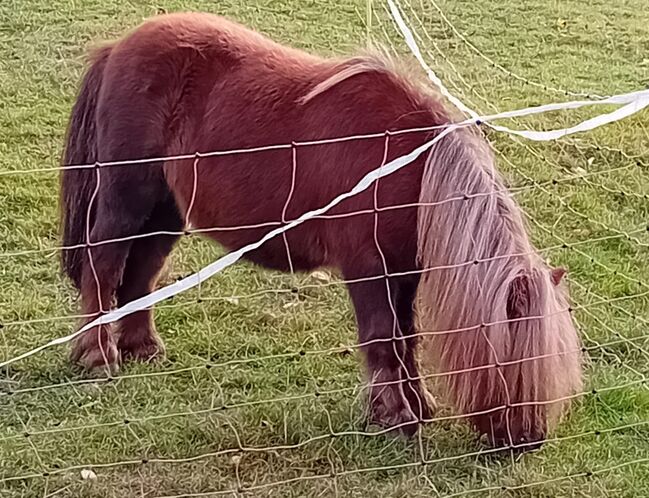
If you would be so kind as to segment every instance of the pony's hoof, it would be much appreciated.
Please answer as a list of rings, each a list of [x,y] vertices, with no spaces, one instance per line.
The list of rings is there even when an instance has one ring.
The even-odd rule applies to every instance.
[[[412,437],[417,431],[421,422],[427,418],[430,418],[430,409],[427,404],[424,396],[418,396],[414,391],[410,395],[402,391],[400,385],[391,385],[373,389],[373,393],[371,399],[370,423],[400,434],[406,437]],[[415,407],[411,406],[411,401],[409,398],[417,396],[417,403]],[[405,389],[410,389],[407,385]]]
[[[144,362],[151,362],[157,360],[163,359],[165,355],[165,348],[163,343],[157,334],[150,334],[136,341],[125,339],[129,336],[124,334],[118,343],[118,348],[122,358],[125,360],[132,360]]]
[[[373,406],[370,418],[370,424],[378,426],[385,430],[393,434],[397,434],[408,438],[414,436],[418,430],[419,422],[413,415],[409,408],[404,408],[396,412],[387,412],[384,407]]]
[[[71,353],[71,360],[83,368],[88,373],[92,376],[115,375],[119,369],[119,352],[115,344],[111,343],[106,343],[103,348],[99,348],[83,349],[79,347],[75,347]]]
[[[473,417],[472,421],[482,437],[486,440],[487,445],[495,449],[500,449],[522,453],[534,451],[540,449],[547,437],[546,418],[536,419],[534,424],[528,424],[521,426],[520,419],[526,412],[518,411],[511,409],[507,418],[506,413],[491,413]]]
[[[436,400],[433,396],[421,382],[413,382],[406,385],[405,390],[406,396],[413,412],[416,415],[420,422],[425,423],[431,420],[436,412],[438,407]]]

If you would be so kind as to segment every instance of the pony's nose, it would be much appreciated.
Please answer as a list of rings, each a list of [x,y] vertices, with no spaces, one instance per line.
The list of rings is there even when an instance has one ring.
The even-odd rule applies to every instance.
[[[545,438],[545,434],[524,434],[520,439],[518,443],[515,444],[515,451],[521,453],[535,451],[541,448],[544,442]]]

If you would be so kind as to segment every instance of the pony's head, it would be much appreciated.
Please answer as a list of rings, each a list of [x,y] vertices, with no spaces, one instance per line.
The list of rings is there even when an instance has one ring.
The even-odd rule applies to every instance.
[[[531,258],[530,265],[523,269],[517,269],[511,277],[504,280],[494,297],[493,306],[501,308],[496,314],[505,318],[501,323],[485,324],[481,331],[484,353],[475,357],[480,363],[492,365],[459,382],[449,382],[455,390],[454,395],[463,413],[469,414],[474,424],[481,433],[486,434],[493,446],[515,446],[521,449],[532,449],[545,439],[568,406],[573,395],[581,390],[581,351],[577,332],[572,319],[567,291],[562,280],[565,270],[561,268],[550,269],[538,258]],[[478,389],[467,392],[466,380],[472,382]]]
[[[545,438],[567,406],[571,397],[581,389],[581,352],[579,340],[571,315],[567,290],[562,281],[565,270],[549,268],[532,246],[520,211],[494,168],[493,159],[483,138],[467,130],[458,130],[438,142],[432,149],[423,175],[418,219],[419,261],[424,271],[418,293],[418,319],[420,331],[431,337],[429,347],[439,378],[445,382],[451,400],[459,412],[469,418],[481,433],[486,434],[493,445],[529,448]]]

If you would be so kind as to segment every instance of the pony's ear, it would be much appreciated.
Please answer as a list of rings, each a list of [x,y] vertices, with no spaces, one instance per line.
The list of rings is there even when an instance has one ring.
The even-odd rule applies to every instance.
[[[566,268],[558,267],[557,268],[553,268],[550,273],[552,283],[556,286],[558,286],[564,276],[567,272]]]
[[[530,308],[530,296],[531,276],[522,272],[512,280],[510,284],[507,305],[507,316],[509,320],[528,316]]]

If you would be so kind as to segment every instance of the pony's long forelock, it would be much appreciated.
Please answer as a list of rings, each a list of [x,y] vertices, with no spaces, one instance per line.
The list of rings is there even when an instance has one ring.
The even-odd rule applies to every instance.
[[[543,437],[552,426],[567,404],[567,399],[581,388],[581,374],[579,341],[567,308],[567,301],[562,288],[553,286],[549,270],[530,244],[519,208],[508,193],[494,166],[493,158],[485,140],[472,130],[462,128],[454,131],[439,141],[430,151],[423,174],[418,217],[418,262],[424,270],[419,288],[417,308],[419,329],[431,338],[428,345],[436,367],[445,381],[452,402],[460,413],[470,415],[479,429],[494,438],[522,440]]]

